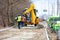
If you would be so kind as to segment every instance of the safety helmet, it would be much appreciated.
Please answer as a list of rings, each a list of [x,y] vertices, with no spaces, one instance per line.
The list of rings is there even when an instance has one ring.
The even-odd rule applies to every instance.
[[[26,8],[22,11],[24,12],[29,8]]]
[[[24,8],[27,9],[29,8]]]

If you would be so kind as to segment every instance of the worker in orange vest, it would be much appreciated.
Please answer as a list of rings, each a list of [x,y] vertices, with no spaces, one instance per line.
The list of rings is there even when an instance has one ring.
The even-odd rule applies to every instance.
[[[22,27],[23,26],[26,20],[26,17],[23,15],[21,19],[22,23]]]

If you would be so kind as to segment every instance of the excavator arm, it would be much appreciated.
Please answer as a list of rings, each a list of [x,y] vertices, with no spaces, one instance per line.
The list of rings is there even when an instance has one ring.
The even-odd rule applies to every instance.
[[[34,9],[34,4],[31,4],[29,8],[23,13],[24,15],[30,12],[31,14],[31,23],[34,24],[35,24],[36,14],[35,16]]]

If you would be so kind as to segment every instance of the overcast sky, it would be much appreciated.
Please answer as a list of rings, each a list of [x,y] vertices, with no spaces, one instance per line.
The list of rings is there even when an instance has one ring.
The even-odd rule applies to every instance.
[[[35,7],[38,11],[37,16],[42,16],[44,14],[50,14],[51,15],[53,13],[53,15],[56,15],[57,11],[57,0],[32,0],[32,1],[35,5]],[[43,12],[43,10],[47,10],[47,12]],[[52,11],[53,9],[53,12]]]

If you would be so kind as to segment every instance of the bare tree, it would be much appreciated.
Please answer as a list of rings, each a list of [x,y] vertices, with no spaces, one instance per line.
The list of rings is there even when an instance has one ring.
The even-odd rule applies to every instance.
[[[3,27],[5,27],[6,26],[4,20],[3,14],[3,10],[1,10],[0,13],[2,17]]]
[[[8,26],[10,22],[9,19],[9,0],[7,0],[7,14],[8,24]]]

